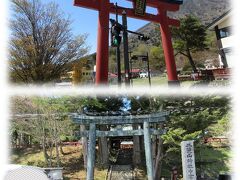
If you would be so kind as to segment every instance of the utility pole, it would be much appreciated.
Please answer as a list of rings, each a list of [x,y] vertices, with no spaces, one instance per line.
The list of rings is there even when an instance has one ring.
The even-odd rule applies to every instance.
[[[130,80],[132,88],[133,86],[133,73],[132,60],[131,58],[132,56],[131,57],[132,51],[129,52],[130,60]]]
[[[111,45],[112,47],[116,47],[116,54],[118,81],[118,86],[121,86],[121,70],[120,51],[120,46],[122,37],[123,36],[124,59],[125,81],[125,86],[128,87],[130,86],[130,79],[132,83],[132,75],[130,72],[130,67],[132,70],[132,65],[129,61],[128,41],[128,33],[138,35],[139,40],[144,41],[146,41],[150,39],[148,36],[146,36],[143,34],[131,31],[127,29],[127,18],[126,13],[124,10],[122,13],[122,25],[118,23],[118,7],[116,2],[115,6],[116,20],[110,19],[111,25],[112,23],[111,30]],[[120,34],[122,31],[122,36]],[[150,84],[151,86],[151,81]]]
[[[129,67],[129,63],[128,46],[128,40],[127,23],[127,18],[125,9],[122,13],[122,19],[123,33],[123,37],[124,53],[124,58],[125,74],[125,83],[126,87],[129,87],[130,85],[130,78]]]
[[[148,52],[147,55],[147,65],[148,73],[149,85],[151,88],[151,77],[150,70],[149,59]]]
[[[116,49],[116,53],[117,67],[118,82],[118,84],[119,88],[121,85],[121,67],[120,52],[120,45],[121,44],[117,45]],[[117,3],[115,4],[116,10],[116,23],[118,23],[118,8]]]

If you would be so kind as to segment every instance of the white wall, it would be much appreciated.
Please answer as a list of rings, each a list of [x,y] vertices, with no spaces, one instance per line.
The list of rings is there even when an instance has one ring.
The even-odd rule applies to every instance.
[[[223,38],[221,40],[223,48],[233,47],[231,46],[233,46],[232,42],[234,41],[234,36],[231,36]]]
[[[231,17],[226,17],[222,22],[218,24],[219,29],[230,26],[232,26],[232,21]]]

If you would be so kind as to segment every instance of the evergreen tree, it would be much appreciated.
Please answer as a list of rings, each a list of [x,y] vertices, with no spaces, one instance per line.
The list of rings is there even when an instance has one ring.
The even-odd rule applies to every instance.
[[[194,72],[197,72],[197,69],[191,53],[197,51],[205,50],[207,47],[206,40],[207,32],[206,34],[206,29],[200,22],[200,20],[195,17],[191,15],[189,15],[184,18],[181,18],[180,21],[181,22],[180,27],[173,27],[172,30],[172,35],[174,42],[174,49],[176,50],[176,54],[181,54],[187,57],[192,68]]]

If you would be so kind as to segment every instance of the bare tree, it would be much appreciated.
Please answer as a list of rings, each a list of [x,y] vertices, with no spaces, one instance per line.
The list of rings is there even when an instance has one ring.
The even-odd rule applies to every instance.
[[[60,167],[61,163],[60,154],[59,152],[61,143],[60,136],[71,131],[71,122],[68,118],[64,112],[64,106],[60,103],[55,103],[53,99],[49,98],[25,97],[16,97],[12,99],[12,108],[11,106],[12,113],[11,132],[11,137],[13,148],[15,144],[15,146],[24,147],[22,139],[23,135],[28,135],[32,137],[40,146],[43,152],[44,161],[47,166],[51,167],[55,165]]]
[[[14,82],[30,83],[34,82],[37,83],[50,82],[58,79],[60,75],[68,71],[69,63],[79,59],[88,53],[89,48],[86,43],[87,34],[81,35],[75,37],[72,33],[70,28],[71,22],[69,18],[64,15],[64,14],[59,8],[57,4],[51,2],[47,4],[43,4],[38,0],[12,0],[14,16],[11,20],[10,58],[10,66],[11,80]]]

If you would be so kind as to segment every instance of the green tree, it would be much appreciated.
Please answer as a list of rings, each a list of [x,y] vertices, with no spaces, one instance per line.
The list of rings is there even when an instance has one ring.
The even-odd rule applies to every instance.
[[[149,54],[149,49],[150,47],[148,45],[141,42],[142,43],[137,44],[139,45],[135,47],[133,51],[132,55],[147,55],[148,52]],[[146,62],[145,62],[138,60],[134,60],[136,61],[132,61],[132,67],[134,68],[145,69],[145,71],[147,67]]]
[[[206,28],[200,22],[197,18],[191,15],[189,15],[184,18],[180,18],[181,23],[179,28],[173,27],[172,30],[172,35],[174,42],[173,46],[176,51],[176,54],[181,54],[187,57],[191,65],[194,72],[197,72],[197,69],[191,53],[198,51],[204,50],[207,48],[206,39]]]
[[[229,103],[229,99],[224,97],[218,96],[211,96],[203,98],[194,97],[192,98],[188,97],[171,99],[166,100],[164,108],[170,110],[171,114],[169,120],[166,125],[167,130],[168,129],[166,134],[162,136],[163,142],[163,148],[164,150],[162,155],[163,161],[164,166],[170,169],[174,166],[178,166],[180,171],[181,167],[181,157],[180,142],[186,140],[194,140],[196,157],[196,162],[197,174],[203,173],[210,178],[216,177],[221,171],[225,170],[229,170],[227,164],[228,163],[224,160],[229,158],[227,154],[222,152],[220,149],[209,148],[208,145],[202,143],[204,137],[211,136],[210,129],[215,126],[221,122],[222,117],[226,117],[228,113],[230,108]],[[229,125],[229,118],[226,118],[224,122]],[[216,165],[221,162],[221,167]],[[209,168],[212,169],[210,173]]]
[[[229,103],[229,99],[221,96],[197,97],[179,97],[171,98],[138,96],[130,98],[131,102],[131,108],[129,111],[132,113],[144,114],[152,112],[169,111],[170,115],[165,124],[158,125],[154,128],[159,128],[167,130],[166,134],[158,137],[152,137],[153,149],[156,142],[157,150],[157,154],[152,156],[156,156],[154,164],[156,164],[154,168],[156,173],[155,175],[156,179],[160,179],[161,176],[168,176],[172,167],[177,166],[181,173],[181,151],[180,142],[187,140],[194,140],[196,157],[197,174],[203,173],[209,177],[217,177],[217,174],[223,171],[229,171],[227,159],[229,159],[227,152],[229,151],[227,148],[223,149],[215,149],[205,144],[202,144],[204,137],[208,137],[225,134],[229,129],[229,117],[228,113],[230,108]],[[221,163],[221,166],[216,165]],[[212,168],[212,171],[208,170]]]
[[[164,59],[163,50],[161,47],[156,46],[152,46],[150,49],[150,66],[151,68],[156,70],[160,70],[164,71],[165,67],[165,63]]]
[[[33,83],[31,82],[40,83],[50,82],[59,78],[61,74],[62,74],[69,70],[68,64],[73,61],[79,59],[87,53],[89,49],[86,45],[86,41],[87,35],[74,36],[72,33],[70,28],[71,22],[69,18],[65,16],[63,12],[59,9],[58,5],[52,2],[44,4],[39,0],[12,0],[12,6],[14,11],[14,15],[10,22],[11,35],[10,40],[10,73],[12,82],[29,83]]]

